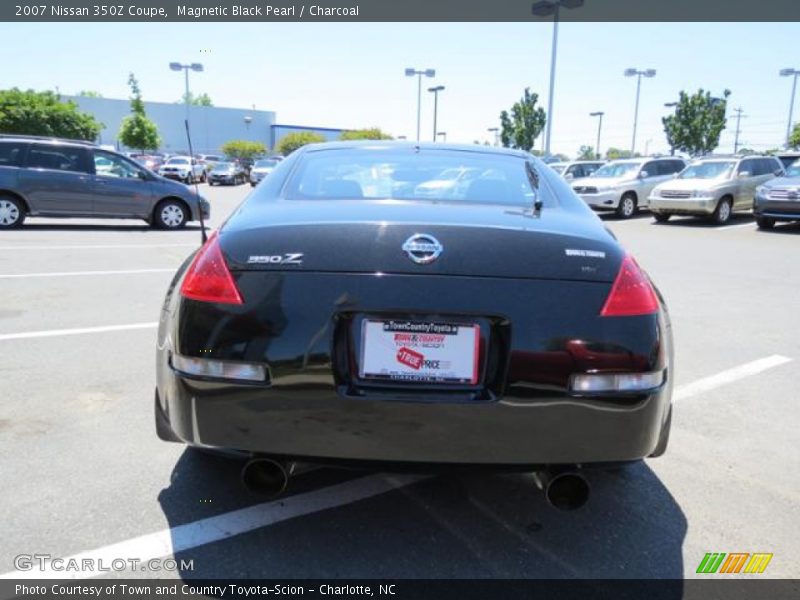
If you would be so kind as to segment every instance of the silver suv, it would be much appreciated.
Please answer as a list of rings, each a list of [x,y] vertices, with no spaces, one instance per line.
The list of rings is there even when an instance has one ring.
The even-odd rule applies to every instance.
[[[573,189],[592,209],[600,211],[615,211],[620,218],[631,218],[639,208],[647,207],[650,193],[656,185],[670,179],[685,167],[685,161],[676,157],[658,157],[654,158],[622,159],[610,162],[597,169],[590,177],[574,180],[572,184]]]
[[[708,217],[718,224],[726,223],[734,211],[748,211],[752,208],[756,187],[783,173],[783,165],[778,158],[770,156],[731,156],[729,157],[711,157],[700,159],[692,163],[675,178],[656,187],[650,197],[650,208],[657,222],[665,222],[673,215],[691,215]]]

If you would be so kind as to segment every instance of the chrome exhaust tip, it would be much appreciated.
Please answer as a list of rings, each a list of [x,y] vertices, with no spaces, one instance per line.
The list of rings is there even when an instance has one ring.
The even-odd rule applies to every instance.
[[[290,464],[268,458],[252,458],[244,466],[241,473],[242,482],[248,490],[272,498],[280,496],[287,488],[292,469]]]
[[[588,501],[591,489],[589,483],[582,475],[575,471],[543,471],[534,473],[534,478],[544,494],[545,498],[550,505],[562,511],[570,511],[579,509]]]

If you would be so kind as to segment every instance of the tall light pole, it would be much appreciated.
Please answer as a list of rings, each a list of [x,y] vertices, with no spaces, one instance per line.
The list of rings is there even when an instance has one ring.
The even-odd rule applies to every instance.
[[[495,147],[499,146],[499,128],[497,127],[492,127],[487,129],[487,131],[493,133],[494,135],[494,143]]]
[[[666,102],[668,103],[664,103],[664,107],[669,108],[674,108],[678,106],[680,104],[677,102]],[[674,156],[675,150],[674,146],[670,143],[670,155]]]
[[[423,75],[430,78],[435,77],[435,70],[433,69],[418,70],[414,68],[405,68],[405,75],[409,77],[418,76],[418,92],[417,115],[417,133],[416,138],[418,142],[420,139],[421,111],[421,89],[422,91],[421,81]]]
[[[439,85],[440,86],[430,87],[427,91],[434,94],[434,102],[433,125],[433,142],[435,143],[437,140],[437,125],[438,103],[438,94],[445,89],[445,86]]]
[[[743,111],[742,107],[738,107],[732,110],[737,113],[736,121],[736,125],[734,147],[734,154],[738,153],[739,145],[739,138],[741,131],[740,125]]]
[[[780,70],[779,75],[783,77],[787,77],[789,76],[793,77],[793,82],[789,109],[789,113],[787,125],[786,139],[787,147],[791,136],[793,109],[795,101],[796,86],[798,75],[800,75],[800,70],[791,68],[788,68]]]
[[[556,68],[559,10],[561,7],[569,9],[574,9],[583,6],[585,0],[542,0],[532,5],[532,14],[541,17],[553,15],[553,30],[551,54],[550,75],[548,98],[548,107],[546,117],[546,124],[544,156],[550,156],[550,144],[553,120],[555,72]]]
[[[604,113],[605,112],[599,111],[595,112],[591,112],[589,116],[595,117],[599,117],[597,134],[596,153],[597,158],[600,159],[601,157],[600,144],[602,124]]]
[[[633,156],[635,152],[636,135],[638,120],[638,114],[641,80],[642,76],[649,78],[655,77],[656,73],[655,69],[638,70],[634,68],[629,68],[624,71],[624,75],[627,77],[637,76],[637,84],[636,99],[634,117],[633,131],[631,149],[631,156]]]
[[[184,97],[186,108],[186,120],[189,121],[190,100],[189,87],[189,70],[197,72],[202,72],[204,69],[203,65],[199,63],[184,64],[177,62],[171,62],[169,65],[170,69],[174,71],[179,71],[183,70],[185,74],[185,93]]]

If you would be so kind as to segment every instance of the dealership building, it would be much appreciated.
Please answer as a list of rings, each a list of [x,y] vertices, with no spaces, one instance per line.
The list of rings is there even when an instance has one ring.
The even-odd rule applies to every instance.
[[[330,140],[335,140],[345,130],[310,126],[277,124],[275,112],[262,110],[191,105],[188,112],[194,153],[219,154],[222,145],[231,140],[246,140],[264,143],[270,150],[288,133],[303,131],[315,132]],[[130,101],[126,99],[114,99],[80,96],[61,96],[65,100],[70,100],[76,103],[81,111],[92,114],[103,126],[98,142],[103,145],[113,146],[121,150],[126,150],[118,142],[118,134],[123,119],[131,113]],[[145,110],[148,118],[156,123],[162,140],[161,151],[171,153],[188,152],[188,146],[184,122],[187,115],[186,105],[182,103],[145,102]]]

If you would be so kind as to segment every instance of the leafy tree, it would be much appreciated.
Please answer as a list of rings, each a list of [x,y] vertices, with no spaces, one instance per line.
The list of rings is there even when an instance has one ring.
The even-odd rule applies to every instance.
[[[536,139],[544,128],[546,121],[546,113],[541,107],[537,108],[538,94],[530,92],[529,88],[525,88],[523,97],[511,107],[510,113],[504,110],[500,113],[501,131],[501,140],[504,147],[511,147],[528,151],[532,149]]]
[[[127,147],[138,149],[142,151],[159,149],[161,141],[156,124],[147,118],[139,86],[134,74],[130,72],[128,82],[131,92],[131,114],[123,119],[118,136],[119,140]]]
[[[746,155],[757,154],[757,153],[754,149],[750,148],[742,148],[738,150],[738,154],[743,156]]]
[[[103,98],[102,94],[98,92],[89,90],[82,90],[77,93],[77,96],[87,97],[94,98]]]
[[[222,152],[227,156],[233,158],[238,158],[253,159],[257,157],[262,156],[267,153],[267,148],[263,143],[245,140],[231,140],[222,145]]]
[[[577,160],[594,160],[596,155],[593,146],[582,145],[578,151],[578,155]]]
[[[285,156],[297,149],[307,144],[325,142],[325,137],[317,133],[310,131],[301,131],[287,134],[277,143],[276,148],[278,153]]]
[[[795,150],[800,149],[800,123],[796,123],[793,128],[790,135],[788,142],[788,148]]]
[[[613,160],[631,158],[637,158],[642,156],[638,152],[632,155],[630,151],[617,148],[613,147],[609,147],[606,153],[606,160]]]
[[[188,102],[191,105],[212,107],[213,103],[210,97],[205,93],[203,93],[196,95],[191,92],[188,92]],[[184,93],[181,99],[178,103],[183,104],[187,103],[187,94]]]
[[[705,91],[701,88],[692,96],[681,90],[677,107],[672,115],[662,118],[667,141],[671,148],[683,151],[693,156],[711,153],[719,144],[719,139],[722,131],[726,126],[726,113],[727,99],[730,94],[729,90],[724,90],[722,99],[712,97],[710,92]]]
[[[558,162],[564,162],[569,161],[569,157],[563,154],[559,153],[558,153],[554,155],[551,155],[554,160]]]
[[[97,138],[103,126],[93,116],[79,111],[77,104],[71,101],[62,102],[59,96],[50,91],[40,92],[24,91],[14,88],[7,90],[0,90],[0,133],[27,135],[51,136],[92,141]]]
[[[355,130],[343,131],[339,136],[339,140],[347,141],[356,140],[388,140],[393,139],[391,136],[383,132],[377,127],[369,128]]]

